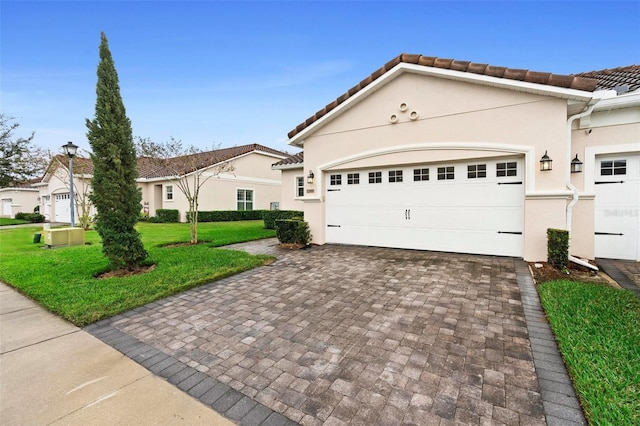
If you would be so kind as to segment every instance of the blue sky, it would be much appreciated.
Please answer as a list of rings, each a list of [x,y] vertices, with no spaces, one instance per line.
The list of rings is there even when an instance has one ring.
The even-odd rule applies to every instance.
[[[113,1],[1,1],[0,6],[0,105],[2,113],[16,117],[21,124],[19,135],[24,136],[35,130],[35,145],[56,151],[69,140],[89,150],[84,119],[94,116],[96,71],[101,30],[106,32],[120,79],[121,92],[135,135],[163,142],[173,137],[203,149],[257,143],[292,152],[298,151],[285,143],[289,131],[402,51],[512,67],[568,74],[640,63],[640,1],[608,2],[495,2],[429,1],[323,2]]]

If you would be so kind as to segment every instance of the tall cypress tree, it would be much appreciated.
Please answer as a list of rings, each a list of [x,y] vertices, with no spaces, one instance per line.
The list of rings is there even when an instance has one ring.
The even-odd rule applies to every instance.
[[[101,237],[103,245],[103,253],[110,261],[112,267],[133,269],[148,257],[139,234],[135,229],[141,208],[141,193],[136,184],[138,174],[135,148],[133,142],[131,123],[127,116],[120,92],[118,77],[105,33],[101,33],[100,60],[97,70],[97,78],[95,116],[93,120],[85,120],[88,129],[87,136],[92,148],[91,158],[94,166],[91,201],[97,210],[96,229]]]

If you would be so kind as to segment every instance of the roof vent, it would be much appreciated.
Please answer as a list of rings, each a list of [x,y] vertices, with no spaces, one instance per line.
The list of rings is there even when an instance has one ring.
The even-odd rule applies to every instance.
[[[630,88],[628,84],[624,84],[626,85],[622,85],[614,87],[615,92],[616,90],[617,95],[622,95],[620,94],[626,93],[630,91]]]

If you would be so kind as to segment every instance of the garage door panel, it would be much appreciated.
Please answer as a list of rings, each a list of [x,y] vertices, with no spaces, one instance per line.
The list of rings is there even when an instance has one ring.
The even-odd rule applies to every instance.
[[[481,179],[467,179],[467,164],[455,164],[455,179],[438,180],[437,172],[439,164],[424,166],[430,169],[430,180],[413,181],[413,167],[393,168],[403,171],[403,182],[389,182],[388,170],[382,169],[382,182],[372,184],[362,179],[360,185],[341,185],[339,189],[331,185],[330,175],[339,173],[333,171],[327,176],[326,211],[327,226],[326,236],[327,242],[429,250],[517,256],[522,256],[523,205],[524,201],[523,186],[518,176],[497,177],[495,162],[486,161],[486,175]],[[348,173],[359,173],[361,178],[368,175],[368,171],[348,171],[343,173],[342,183]],[[515,160],[521,169],[523,163],[519,160]],[[518,168],[518,175],[522,174],[522,170]]]
[[[640,260],[640,153],[599,156],[596,160],[595,203],[594,223],[595,227],[595,251],[596,257],[634,260]]]

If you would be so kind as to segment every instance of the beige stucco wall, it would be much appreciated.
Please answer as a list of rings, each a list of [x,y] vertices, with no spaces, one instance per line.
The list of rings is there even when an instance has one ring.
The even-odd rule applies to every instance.
[[[0,217],[14,218],[16,213],[33,213],[34,208],[38,205],[38,191],[35,189],[13,188],[2,188],[0,191]],[[11,199],[11,214],[5,215],[3,210],[4,204],[4,200]]]
[[[306,186],[315,192],[308,195],[304,208],[306,220],[310,223],[314,243],[323,244],[325,227],[324,176],[325,171],[345,168],[426,163],[444,160],[490,157],[517,154],[525,159],[525,242],[524,257],[528,260],[546,260],[546,229],[550,227],[565,228],[568,193],[565,183],[570,160],[566,153],[566,135],[567,111],[566,100],[413,74],[404,73],[359,102],[330,122],[304,137],[305,162],[304,169],[305,177],[311,169],[316,175],[315,184]],[[553,171],[544,172],[539,171],[539,160],[546,149],[553,160]],[[403,102],[409,107],[404,113],[398,109]],[[593,248],[586,248],[587,257],[593,257]],[[410,120],[411,111],[417,112],[417,120]],[[394,125],[389,119],[393,113],[398,117]],[[592,229],[583,231],[592,233]]]
[[[282,185],[281,189],[280,210],[298,210],[302,211],[304,209],[304,205],[300,198],[297,197],[297,193],[296,178],[299,177],[304,176],[302,167],[299,168],[282,170],[281,173]]]

